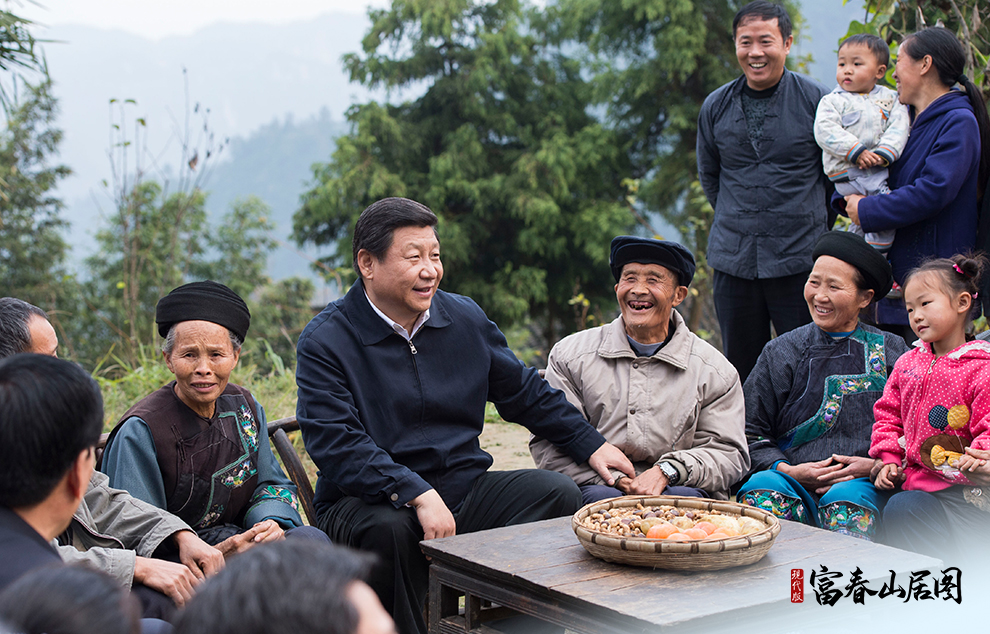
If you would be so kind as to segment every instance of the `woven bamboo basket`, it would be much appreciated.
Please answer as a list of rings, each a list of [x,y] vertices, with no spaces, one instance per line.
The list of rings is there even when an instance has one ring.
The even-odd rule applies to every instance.
[[[768,552],[780,530],[779,520],[768,511],[741,504],[710,499],[674,496],[626,496],[605,500],[584,506],[572,518],[572,527],[582,545],[595,557],[611,562],[646,567],[683,571],[709,571],[755,563]],[[580,522],[592,514],[616,508],[635,507],[638,502],[646,506],[670,505],[680,509],[705,512],[716,510],[720,513],[754,518],[764,523],[766,528],[753,533],[712,541],[695,540],[683,542],[671,542],[640,537],[618,537],[585,528]]]

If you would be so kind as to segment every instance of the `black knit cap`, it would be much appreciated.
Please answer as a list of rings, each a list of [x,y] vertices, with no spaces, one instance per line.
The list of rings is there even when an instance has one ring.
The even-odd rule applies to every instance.
[[[693,278],[696,268],[694,257],[688,249],[676,242],[630,236],[617,236],[611,241],[610,268],[617,283],[624,265],[632,262],[644,264],[652,263],[661,265],[677,275],[680,285],[689,286]]]
[[[226,327],[243,341],[250,326],[250,312],[244,300],[227,286],[208,280],[201,282],[194,282],[175,288],[167,295],[159,300],[156,309],[156,321],[160,335],[165,338],[170,328],[178,322],[198,320],[208,321]]]
[[[891,289],[893,280],[891,267],[886,258],[873,247],[868,244],[863,237],[849,232],[836,230],[825,232],[815,245],[812,253],[813,259],[826,255],[837,258],[855,267],[862,275],[868,288],[874,290],[874,302],[886,296]]]

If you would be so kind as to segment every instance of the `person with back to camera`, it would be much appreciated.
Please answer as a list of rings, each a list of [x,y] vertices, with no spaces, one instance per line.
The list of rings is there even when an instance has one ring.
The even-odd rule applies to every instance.
[[[735,15],[732,26],[737,58],[744,75],[718,88],[706,97],[698,117],[697,156],[699,179],[714,212],[707,249],[708,264],[714,269],[713,295],[726,358],[735,366],[744,384],[773,331],[777,336],[810,322],[801,292],[812,265],[811,252],[817,239],[827,230],[828,200],[832,188],[822,169],[822,153],[814,138],[814,118],[819,103],[829,90],[817,81],[786,69],[786,60],[793,42],[790,17],[780,4],[760,0],[744,5]]]
[[[814,250],[815,264],[805,287],[805,298],[814,323],[781,336],[768,343],[744,388],[746,403],[746,428],[753,471],[737,494],[738,501],[770,511],[779,517],[870,540],[876,539],[885,497],[868,480],[873,462],[868,456],[874,406],[897,359],[908,350],[903,340],[895,334],[881,331],[860,321],[860,312],[889,291],[892,279],[888,261],[858,234],[832,230],[821,237]]]
[[[140,621],[141,608],[136,598],[106,573],[77,564],[52,568],[42,568],[29,572],[0,593],[0,621],[8,623],[19,634],[150,634],[147,621]],[[166,624],[162,623],[156,631],[164,634],[173,630]]]
[[[902,489],[891,497],[883,514],[887,544],[941,558],[963,555],[960,549],[974,538],[982,541],[990,521],[990,505],[979,487],[990,484],[990,466],[981,454],[990,449],[990,342],[969,339],[967,333],[978,297],[979,280],[989,264],[984,256],[957,255],[951,258],[928,260],[908,274],[903,290],[910,324],[920,340],[916,348],[899,359],[876,406],[870,454],[884,464],[875,474],[875,487],[887,491]]]
[[[973,249],[977,233],[979,201],[990,173],[990,119],[980,89],[963,73],[966,59],[963,47],[952,33],[942,27],[930,27],[907,36],[899,46],[894,72],[899,100],[908,107],[912,122],[908,140],[901,158],[891,165],[888,178],[889,194],[865,196],[854,194],[834,197],[832,204],[866,232],[896,231],[895,241],[888,253],[896,283],[903,285],[907,273],[927,257],[947,257]],[[913,339],[902,297],[889,297],[878,303],[877,321],[884,328],[900,334],[907,340]],[[955,89],[958,83],[964,90]]]
[[[907,108],[899,102],[896,91],[878,84],[887,71],[890,57],[888,45],[876,35],[858,34],[845,39],[839,46],[836,78],[838,86],[819,102],[815,123],[815,138],[823,150],[823,164],[826,173],[840,195],[889,193],[887,167],[900,157],[908,138],[909,122]],[[888,251],[894,239],[894,230],[864,234],[867,242],[884,254]],[[862,229],[857,225],[850,225],[850,230],[863,236]]]
[[[82,369],[66,361],[43,355],[22,353],[0,360],[0,562],[0,591],[32,569],[63,563],[52,543],[68,526],[87,489],[95,460],[95,450],[102,428],[103,405],[98,386]]]
[[[85,371],[72,363],[43,354],[19,353],[0,360],[0,591],[6,591],[34,572],[51,569],[61,576],[66,566],[59,552],[57,539],[75,522],[74,516],[91,492],[97,444],[103,424],[103,401],[97,384]],[[159,619],[144,619],[141,624],[144,634],[160,634],[172,631],[169,624]],[[189,593],[198,580],[191,577]],[[124,516],[130,516],[128,510],[118,508]],[[46,631],[57,634],[58,629]]]
[[[260,546],[234,559],[222,573],[211,579],[181,613],[176,623],[175,634],[396,634],[395,625],[366,581],[372,557],[343,547],[303,540],[289,540]]]

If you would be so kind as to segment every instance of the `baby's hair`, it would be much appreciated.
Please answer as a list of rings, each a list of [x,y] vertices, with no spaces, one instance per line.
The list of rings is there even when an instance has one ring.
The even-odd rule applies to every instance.
[[[919,266],[909,272],[904,284],[905,288],[912,278],[920,273],[933,272],[938,274],[942,288],[948,295],[953,296],[966,292],[973,297],[974,310],[979,310],[979,305],[977,301],[980,279],[990,264],[985,254],[981,252],[970,252],[955,255],[950,258],[932,258],[924,260]]]
[[[883,39],[875,35],[864,33],[859,33],[851,36],[842,41],[839,46],[839,51],[844,46],[848,44],[861,44],[867,46],[879,64],[889,68],[890,56],[889,47]]]

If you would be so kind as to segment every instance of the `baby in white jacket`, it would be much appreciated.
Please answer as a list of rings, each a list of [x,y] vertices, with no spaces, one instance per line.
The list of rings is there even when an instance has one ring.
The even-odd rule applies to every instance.
[[[888,45],[876,35],[858,34],[845,39],[839,47],[836,79],[839,85],[819,102],[814,129],[816,141],[823,150],[824,170],[840,195],[858,194],[865,195],[890,193],[887,185],[888,165],[898,159],[906,144],[910,126],[907,108],[899,102],[896,91],[876,83],[885,76],[890,57]],[[895,230],[867,234],[856,224],[849,229],[865,237],[868,243],[885,254],[893,242]]]

